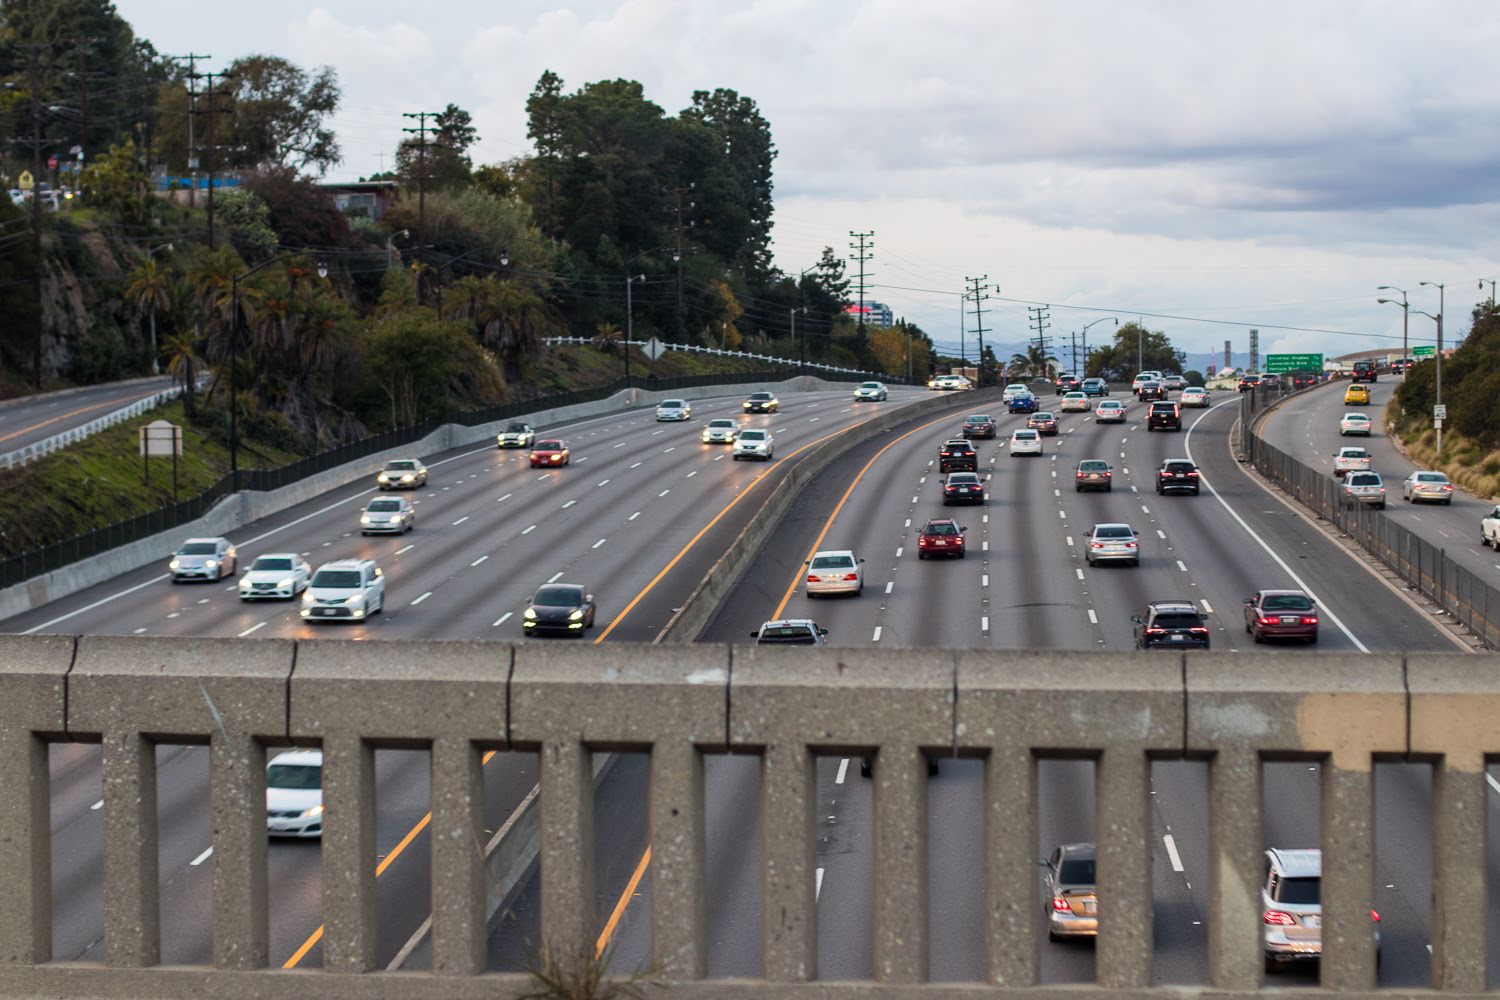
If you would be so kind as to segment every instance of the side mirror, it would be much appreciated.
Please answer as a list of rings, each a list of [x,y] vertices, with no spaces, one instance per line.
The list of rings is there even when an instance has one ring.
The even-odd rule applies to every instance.
[[[590,594],[585,594],[585,602],[590,604],[594,603],[594,595]]]
[[[862,564],[866,561],[864,558],[861,558],[857,561]]]
[[[1134,623],[1139,624],[1144,624],[1142,617],[1138,615],[1132,615],[1130,620]]]
[[[827,628],[819,628],[817,633],[821,636],[825,636],[829,633]]]
[[[805,560],[804,562],[804,566],[810,566],[810,560]]]
[[[967,530],[967,526],[961,526],[960,529],[961,532],[966,532]]]
[[[748,633],[751,638],[758,638],[758,630],[756,631],[752,631]]]

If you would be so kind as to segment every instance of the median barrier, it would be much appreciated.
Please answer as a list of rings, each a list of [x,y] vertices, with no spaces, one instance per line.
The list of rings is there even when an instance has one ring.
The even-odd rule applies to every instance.
[[[1486,762],[1500,751],[1500,676],[1494,660],[1447,655],[1115,653],[1049,651],[407,642],[391,643],[400,655],[371,659],[355,641],[0,636],[0,772],[17,801],[1,814],[0,996],[24,1000],[58,997],[254,1000],[279,996],[405,1000],[518,996],[536,986],[526,974],[489,972],[480,770],[489,749],[536,752],[540,763],[541,944],[565,960],[593,947],[597,896],[591,762],[607,749],[649,754],[651,997],[1057,997],[1060,985],[1038,985],[1042,942],[1035,872],[1041,760],[1091,759],[1096,775],[1097,882],[1108,903],[1094,955],[1095,983],[1070,989],[1103,996],[1251,998],[1262,995],[1261,886],[1266,763],[1293,760],[1319,766],[1324,946],[1320,996],[1481,996],[1487,987],[1485,844]],[[1371,937],[1377,762],[1424,764],[1432,774],[1432,983],[1375,991],[1377,958]],[[428,969],[377,973],[373,751],[384,746],[432,752],[433,962]],[[263,767],[269,747],[322,745],[328,825],[322,848],[322,969],[290,972],[271,965]],[[819,792],[816,756],[866,754],[874,759],[870,911],[873,981],[820,982],[814,877]],[[761,978],[707,979],[704,753],[761,758]],[[1154,948],[1152,761],[1202,760],[1207,770],[1208,981],[1200,987],[1157,985]],[[212,965],[161,966],[155,744],[207,744],[212,815]],[[955,756],[982,761],[983,864],[975,871],[933,871],[933,884],[966,877],[982,886],[982,981],[930,983],[927,761]],[[104,961],[54,961],[50,743],[101,742]]]

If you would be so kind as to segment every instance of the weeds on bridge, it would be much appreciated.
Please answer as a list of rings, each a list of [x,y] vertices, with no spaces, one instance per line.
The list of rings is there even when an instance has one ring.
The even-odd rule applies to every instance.
[[[592,942],[584,940],[573,954],[560,954],[550,949],[532,952],[528,957],[528,970],[538,987],[537,991],[524,994],[518,1000],[645,1000],[646,986],[651,985],[654,968],[638,970],[622,978],[611,977],[608,972],[612,948],[597,949]]]

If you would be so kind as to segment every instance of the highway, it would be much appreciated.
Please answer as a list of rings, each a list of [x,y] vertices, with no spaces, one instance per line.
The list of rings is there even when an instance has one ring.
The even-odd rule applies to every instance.
[[[1372,403],[1366,407],[1343,405],[1345,382],[1337,382],[1291,398],[1268,416],[1262,426],[1264,440],[1314,468],[1326,469],[1332,477],[1333,455],[1343,446],[1365,446],[1372,455],[1372,469],[1383,478],[1389,500],[1384,515],[1447,553],[1450,559],[1493,584],[1500,584],[1500,553],[1480,546],[1480,521],[1495,505],[1455,487],[1451,506],[1432,503],[1409,504],[1402,501],[1401,481],[1420,468],[1399,452],[1385,431],[1385,409],[1400,382],[1393,376],[1383,376],[1371,389]],[[1339,422],[1344,412],[1366,412],[1373,423],[1371,437],[1339,437]]]
[[[338,558],[376,558],[388,578],[387,607],[377,620],[363,625],[308,626],[292,603],[241,604],[232,578],[215,584],[170,584],[163,565],[143,568],[0,624],[7,632],[382,639],[521,639],[520,616],[534,588],[552,579],[586,583],[601,608],[593,638],[645,642],[654,637],[802,449],[874,415],[930,396],[925,390],[894,388],[889,403],[855,404],[846,389],[784,395],[777,415],[741,415],[745,390],[694,403],[692,421],[658,424],[651,409],[614,414],[552,430],[572,447],[572,464],[564,469],[530,470],[524,451],[481,446],[426,459],[432,478],[412,496],[418,516],[416,531],[402,537],[359,536],[358,514],[374,483],[349,486],[232,534],[243,566],[265,551],[297,551],[315,565]],[[207,756],[204,748],[164,746],[159,749],[163,962],[211,961]],[[56,958],[66,960],[103,959],[99,749],[61,743],[52,748]],[[421,823],[429,802],[426,752],[377,751],[380,959],[387,962],[428,914],[430,854]],[[272,843],[270,854],[272,957],[277,964],[317,965],[321,854],[315,841]],[[506,754],[486,767],[487,826],[496,829],[536,780],[534,754]],[[742,425],[772,428],[776,457],[769,463],[731,461],[728,446],[704,446],[697,435],[713,417],[737,417]]]
[[[171,388],[174,380],[166,375],[144,380],[133,380],[128,384],[112,383],[23,397],[0,403],[0,453],[10,452],[87,423],[142,399]]]
[[[1139,420],[1103,427],[1084,415],[1067,414],[1042,458],[1009,456],[1001,442],[1025,418],[1000,415],[1000,443],[980,442],[981,468],[990,472],[990,500],[983,508],[942,508],[934,455],[959,422],[914,423],[848,454],[814,481],[703,638],[734,643],[772,616],[813,616],[843,647],[879,644],[992,648],[1123,649],[1133,644],[1130,616],[1151,599],[1188,596],[1208,612],[1215,650],[1261,653],[1243,632],[1241,600],[1256,588],[1301,587],[1317,595],[1324,621],[1320,644],[1281,652],[1456,650],[1454,642],[1298,515],[1260,489],[1228,454],[1227,435],[1238,409],[1238,399],[1221,394],[1210,412],[1188,410],[1185,433],[1146,433]],[[872,974],[871,798],[856,761],[829,757],[818,767],[818,902],[820,978],[866,978]],[[1207,850],[1205,765],[1163,761],[1154,766],[1156,976],[1161,983],[1202,983],[1206,976]],[[754,759],[711,757],[706,767],[710,975],[756,975],[760,970],[758,767]],[[983,976],[979,869],[981,764],[947,760],[930,786],[931,975],[934,980],[976,980]],[[1427,771],[1419,766],[1377,766],[1377,905],[1384,919],[1383,984],[1421,984],[1428,975]],[[619,909],[612,942],[616,969],[641,967],[649,955],[649,873],[627,894],[645,848],[644,785],[630,786],[631,768],[601,790],[599,812],[616,818],[600,860],[601,918]],[[1088,762],[1041,762],[1039,859],[1056,844],[1093,839],[1093,766]],[[1316,765],[1267,765],[1267,846],[1317,846],[1319,788]],[[851,548],[867,559],[864,596],[808,600],[799,586],[803,562],[814,548]],[[1147,541],[1140,568],[1086,567],[1078,541],[1092,522],[1130,520]],[[923,519],[948,514],[969,526],[970,558],[918,561],[913,532]],[[1094,978],[1090,944],[1052,944],[1039,934],[1043,982],[1076,982]],[[1156,496],[1153,476],[1163,458],[1191,455],[1211,487],[1200,496]],[[1104,457],[1116,468],[1115,492],[1076,494],[1070,479],[1074,462]],[[524,897],[491,941],[502,950],[535,923],[534,901]],[[1278,975],[1274,982],[1312,984],[1312,969]]]

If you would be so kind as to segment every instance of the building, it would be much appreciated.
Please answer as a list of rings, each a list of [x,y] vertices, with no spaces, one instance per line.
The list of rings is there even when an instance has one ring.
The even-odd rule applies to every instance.
[[[893,325],[893,312],[889,306],[878,302],[867,301],[862,304],[851,304],[845,308],[845,313],[858,321],[862,313],[865,325],[888,328]]]
[[[337,209],[347,215],[378,220],[384,216],[396,199],[399,189],[399,183],[393,180],[338,183],[320,183],[319,187],[329,196]]]

